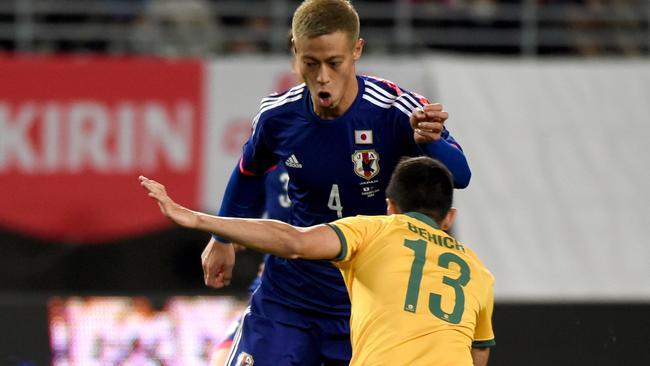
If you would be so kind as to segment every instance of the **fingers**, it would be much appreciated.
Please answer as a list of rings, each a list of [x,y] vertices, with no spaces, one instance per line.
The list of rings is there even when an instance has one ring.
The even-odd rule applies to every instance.
[[[149,187],[155,187],[159,186],[160,187],[164,187],[163,185],[156,181],[141,175],[141,176],[138,178],[142,186]]]
[[[214,245],[214,239],[211,239],[210,243],[206,247],[203,252],[201,256],[201,260],[204,276],[204,285],[212,287],[210,279],[213,277],[211,267],[209,264],[210,250],[211,246]]]
[[[223,244],[218,242],[214,239],[211,239],[201,255],[202,264],[204,275],[204,282],[206,286],[217,288],[221,288],[230,284],[232,277],[232,272],[234,265],[234,252],[231,245]]]
[[[429,143],[437,140],[440,139],[440,133],[436,133],[419,130],[414,130],[414,138],[417,144],[425,143]]]
[[[140,185],[149,191],[149,197],[156,198],[163,198],[166,194],[165,187],[157,181],[150,179],[144,176],[139,176]]]
[[[246,247],[242,245],[235,243],[233,243],[233,245],[235,252],[238,252],[246,250]]]
[[[159,183],[144,176],[139,176],[139,180],[142,187],[148,188],[152,187],[158,184],[160,184]]]
[[[156,182],[147,178],[143,176],[139,176],[140,184],[140,185],[148,191],[148,196],[152,198],[157,199],[158,195],[155,188],[156,188],[154,183],[156,183]]]
[[[425,121],[438,122],[442,122],[446,121],[449,117],[448,112],[444,111],[432,111],[421,109],[417,109],[413,114],[417,122]]]
[[[414,132],[414,138],[417,143],[428,143],[440,139],[444,128],[444,124],[450,115],[445,111],[441,103],[434,103],[432,104],[427,104],[419,108],[415,109],[411,115],[410,121]]]
[[[139,176],[140,185],[150,191],[152,190],[153,184],[156,182],[152,180],[147,178],[147,177],[140,175],[142,176]]]
[[[439,139],[442,133],[444,127],[443,122],[418,122],[414,127],[414,131],[416,138],[417,142],[421,143],[424,142],[430,142]]]
[[[440,112],[444,111],[444,108],[442,104],[440,103],[430,103],[432,104],[427,104],[422,107],[425,111],[430,112]]]
[[[232,268],[228,271],[224,270],[216,273],[204,272],[204,282],[206,286],[216,288],[222,288],[229,285],[231,281],[232,277]]]
[[[223,270],[220,274],[221,278],[220,277],[221,282],[224,286],[228,286],[230,283],[232,279],[232,275],[233,265],[224,265]]]
[[[416,122],[421,122],[425,121],[434,122],[443,122],[447,120],[449,116],[448,112],[444,111],[443,106],[439,103],[435,103],[433,104],[428,104],[416,109],[412,114]]]
[[[444,124],[441,122],[419,122],[416,127],[415,130],[417,130],[435,133],[441,133],[443,129]]]

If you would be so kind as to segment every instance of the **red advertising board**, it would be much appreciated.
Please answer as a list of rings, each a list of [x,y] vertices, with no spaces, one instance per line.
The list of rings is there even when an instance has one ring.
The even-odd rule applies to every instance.
[[[151,231],[168,224],[139,187],[137,178],[141,173],[164,182],[179,202],[192,206],[197,204],[204,118],[203,64],[196,60],[167,60],[151,58],[0,57],[0,227],[49,240],[72,242],[102,242]]]

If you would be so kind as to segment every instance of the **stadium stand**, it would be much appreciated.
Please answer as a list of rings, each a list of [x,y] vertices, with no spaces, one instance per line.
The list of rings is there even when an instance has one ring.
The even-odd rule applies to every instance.
[[[431,49],[478,53],[493,53],[532,56],[539,55],[647,55],[649,48],[650,19],[649,2],[642,0],[406,0],[382,1],[360,0],[354,1],[362,20],[363,37],[368,41],[367,51],[375,53],[414,52]],[[298,2],[286,0],[188,0],[5,0],[0,3],[0,50],[38,52],[70,52],[135,53],[168,55],[185,54],[193,55],[259,53],[281,53],[286,51],[285,31],[289,26],[292,12]]]

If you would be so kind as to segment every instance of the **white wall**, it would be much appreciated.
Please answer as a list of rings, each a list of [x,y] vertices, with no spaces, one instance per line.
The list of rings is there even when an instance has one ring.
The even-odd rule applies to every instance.
[[[646,61],[532,61],[441,57],[427,59],[426,66],[437,86],[438,95],[452,115],[447,125],[462,142],[474,173],[470,187],[458,193],[456,201],[460,211],[458,237],[477,250],[497,278],[496,296],[503,299],[611,300],[650,299],[650,107],[650,63]]]
[[[496,295],[498,299],[519,300],[650,300],[650,153],[650,64],[647,60],[627,61],[532,61],[509,59],[485,59],[433,55],[425,58],[375,59],[364,57],[358,68],[360,72],[382,77],[443,103],[451,116],[446,125],[463,146],[474,172],[470,188],[457,192],[456,205],[460,210],[456,233],[458,238],[476,250],[497,278]],[[239,150],[225,149],[226,126],[236,122],[248,124],[256,112],[258,100],[276,88],[289,69],[288,58],[215,59],[209,67],[207,88],[209,129],[205,135],[207,155],[202,197],[205,208],[216,211],[228,177],[239,155]]]

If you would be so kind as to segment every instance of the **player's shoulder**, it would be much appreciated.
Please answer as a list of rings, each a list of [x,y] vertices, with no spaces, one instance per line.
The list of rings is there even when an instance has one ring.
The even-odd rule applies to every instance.
[[[306,87],[306,83],[301,83],[284,90],[273,92],[268,95],[262,99],[261,103],[264,104],[264,103],[273,102],[289,98],[296,95],[301,93]]]
[[[359,215],[349,216],[339,219],[338,220],[333,222],[335,224],[341,222],[365,222],[363,221],[370,222],[386,222],[391,217],[384,215],[365,215],[361,214]]]
[[[405,90],[392,81],[379,77],[371,75],[360,75],[361,79],[363,80],[365,85],[390,95],[393,96],[398,96],[405,92]]]
[[[356,215],[354,216],[350,216],[339,219],[331,223],[335,226],[339,227],[341,226],[350,228],[355,227],[355,228],[366,227],[367,230],[371,227],[374,227],[373,231],[380,231],[384,228],[389,227],[392,221],[392,216],[380,215]]]
[[[474,265],[480,272],[483,278],[485,278],[486,282],[490,283],[494,283],[494,276],[484,263],[482,261],[474,250],[467,246],[463,245],[465,252],[466,256],[470,258]]]
[[[428,100],[424,97],[415,92],[404,89],[399,86],[392,81],[374,76],[363,75],[361,78],[364,83],[364,91],[363,99],[379,107],[387,109],[395,108],[409,115],[413,109],[421,107],[426,104],[428,104]]]
[[[304,95],[304,91],[306,87],[304,83],[302,83],[284,91],[271,94],[261,100],[256,118],[257,120],[262,116],[271,116],[291,111],[298,107]]]

